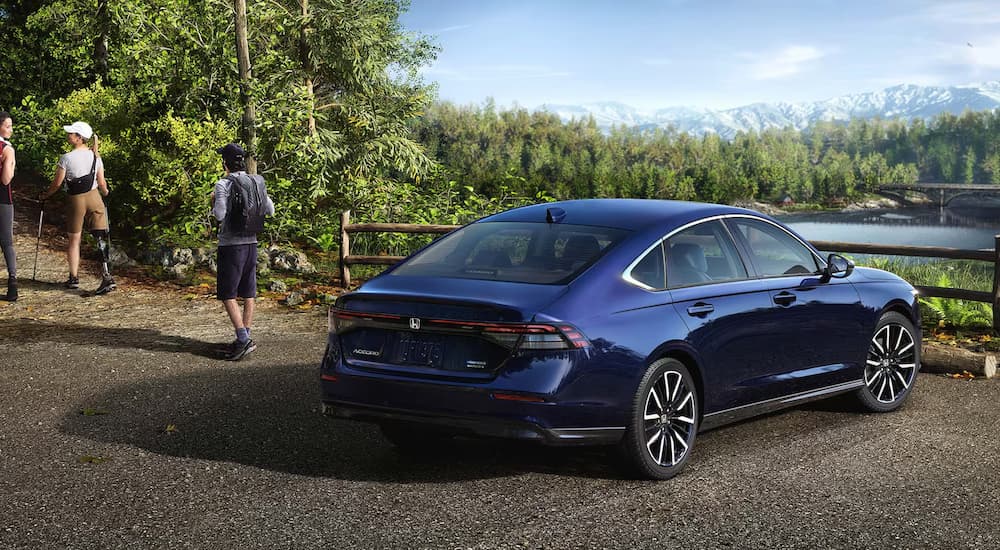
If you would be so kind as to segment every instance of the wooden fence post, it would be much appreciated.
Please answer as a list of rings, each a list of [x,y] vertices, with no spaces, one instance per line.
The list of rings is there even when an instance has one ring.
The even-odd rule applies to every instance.
[[[994,269],[992,295],[993,319],[993,330],[996,335],[1000,329],[1000,235],[995,235],[994,240]]]
[[[341,221],[340,266],[342,286],[346,291],[349,287],[350,283],[350,271],[345,259],[349,256],[349,236],[346,229],[350,222],[350,211],[346,210],[341,213]]]

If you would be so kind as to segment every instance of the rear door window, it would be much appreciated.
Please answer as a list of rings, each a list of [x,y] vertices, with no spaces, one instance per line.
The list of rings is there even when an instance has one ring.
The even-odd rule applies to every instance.
[[[665,246],[667,282],[669,288],[674,288],[719,282],[747,279],[748,273],[743,263],[728,231],[721,221],[716,220],[706,222],[690,227],[675,234],[668,239]]]

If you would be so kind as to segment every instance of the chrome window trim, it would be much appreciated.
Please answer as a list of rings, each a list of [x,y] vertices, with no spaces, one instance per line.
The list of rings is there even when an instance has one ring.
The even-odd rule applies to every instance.
[[[638,281],[630,275],[632,271],[645,256],[662,243],[676,234],[691,227],[712,221],[736,218],[745,218],[764,222],[775,227],[804,246],[817,261],[821,267],[825,267],[828,263],[815,251],[813,246],[775,222],[762,217],[750,214],[723,214],[700,219],[687,223],[671,231],[656,241],[637,256],[625,269],[620,276],[627,283],[650,292],[661,292],[669,290],[668,288],[657,289]],[[763,276],[748,277],[748,279],[771,279],[788,275],[761,277]],[[721,283],[733,281],[718,281]],[[734,240],[736,236],[730,235]],[[728,226],[723,226],[728,230]]]

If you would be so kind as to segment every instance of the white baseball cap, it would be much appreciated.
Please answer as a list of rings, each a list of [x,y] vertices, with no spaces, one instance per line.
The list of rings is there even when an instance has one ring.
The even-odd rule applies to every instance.
[[[87,122],[77,121],[69,125],[62,127],[66,133],[77,133],[85,139],[89,139],[93,136],[93,131],[91,127]]]

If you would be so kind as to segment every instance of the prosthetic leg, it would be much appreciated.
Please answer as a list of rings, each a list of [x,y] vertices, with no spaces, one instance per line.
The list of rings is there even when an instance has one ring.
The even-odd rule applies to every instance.
[[[116,288],[116,284],[109,271],[110,251],[110,239],[108,229],[91,230],[91,235],[95,238],[98,244],[98,248],[102,256],[102,281],[100,286],[94,292],[98,295],[105,294]]]

